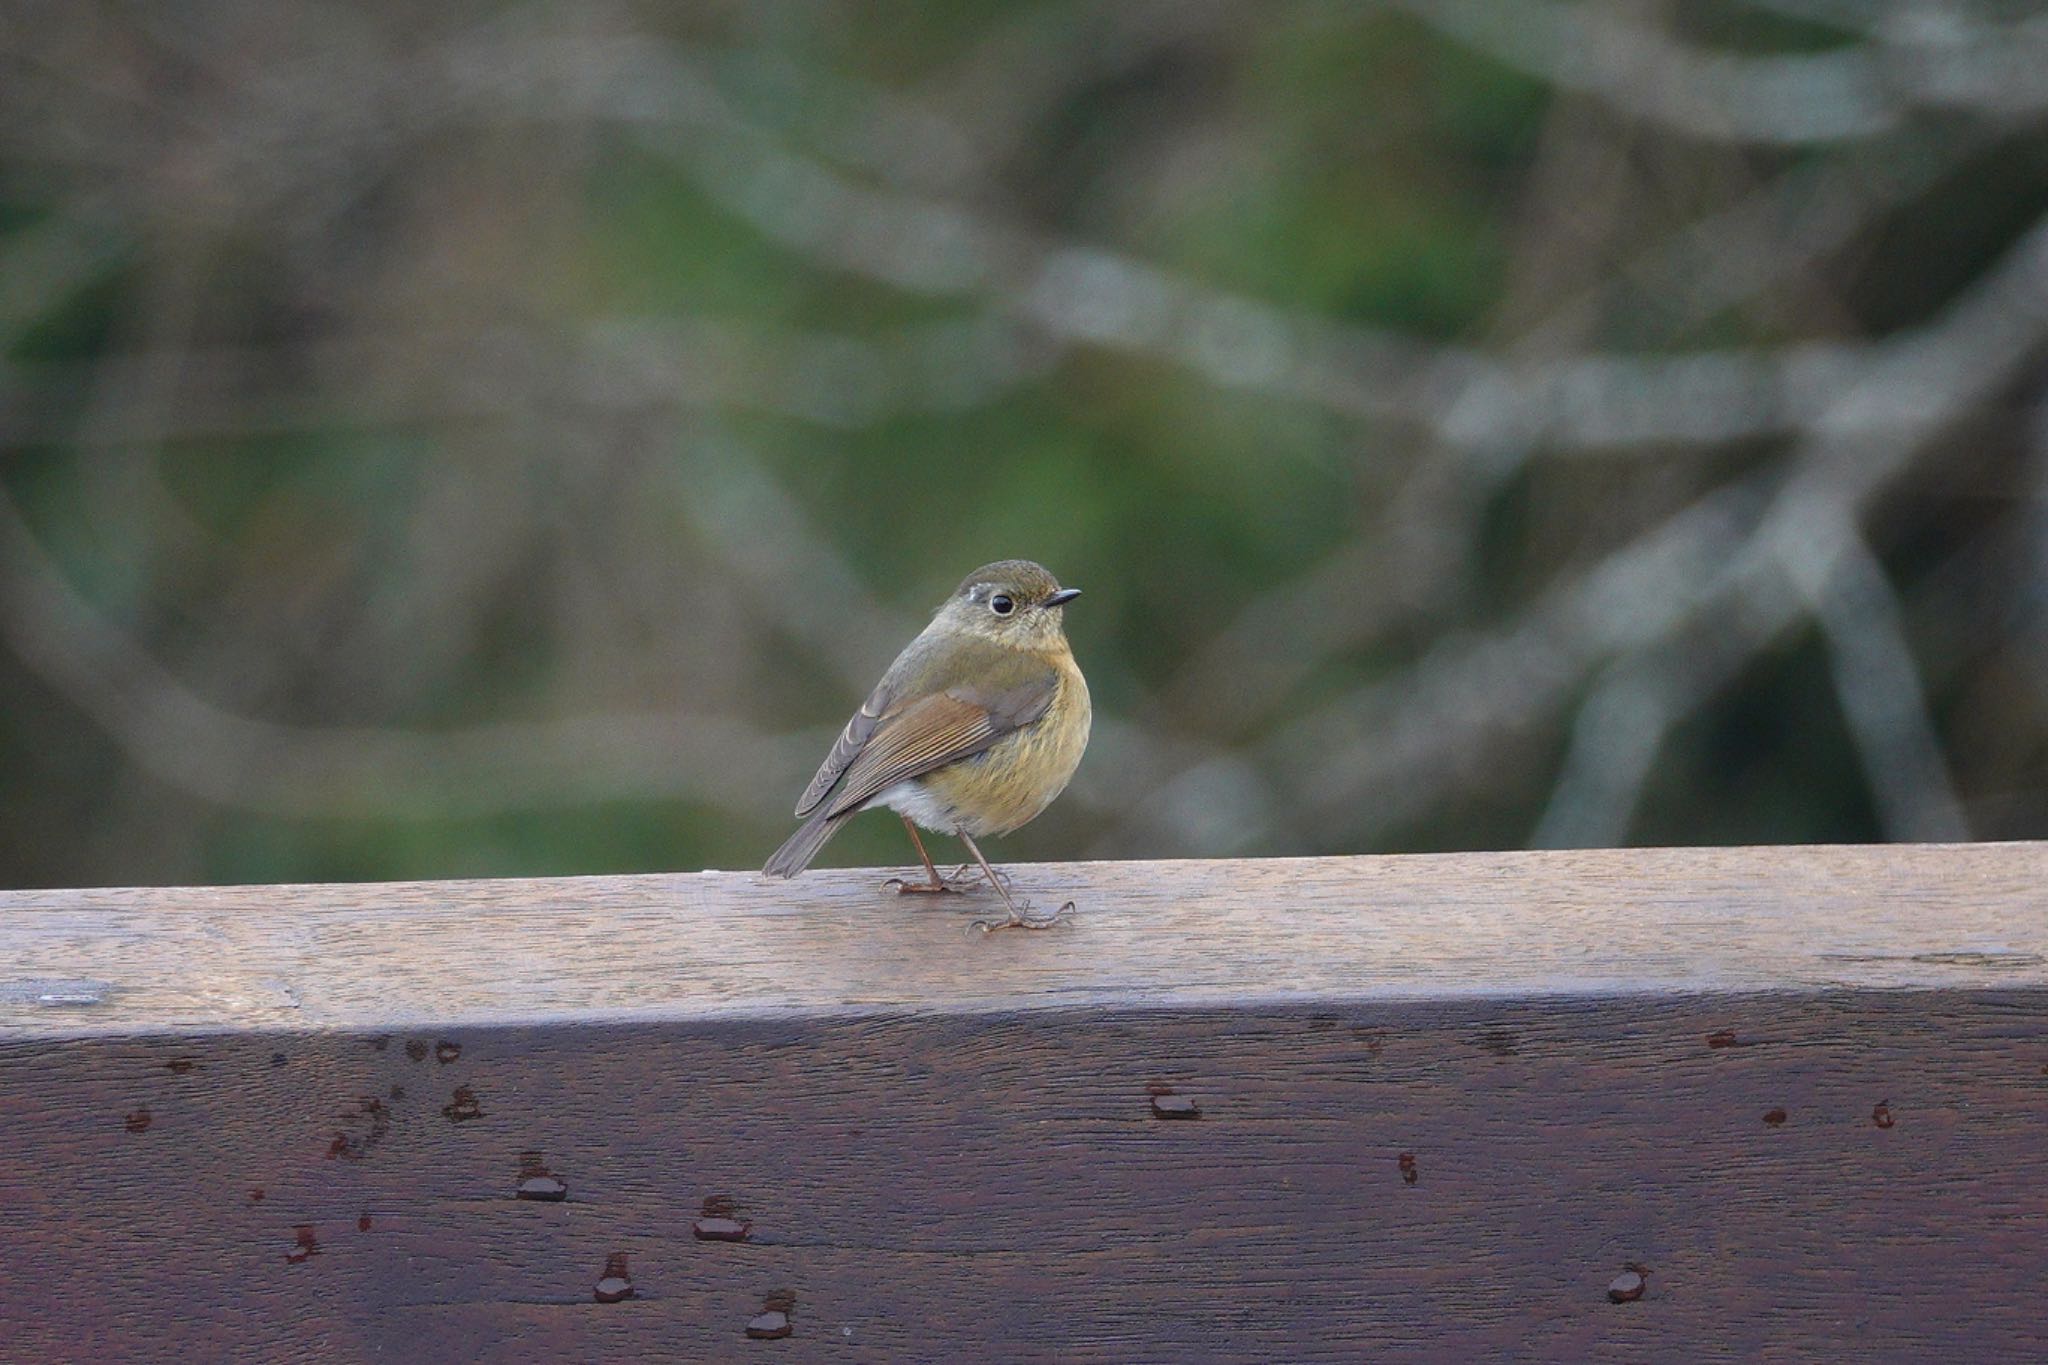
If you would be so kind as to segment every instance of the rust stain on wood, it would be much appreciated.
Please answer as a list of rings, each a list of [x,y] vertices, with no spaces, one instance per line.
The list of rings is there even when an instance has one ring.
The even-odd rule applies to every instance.
[[[612,1304],[622,1302],[634,1296],[635,1290],[629,1271],[629,1259],[627,1253],[615,1252],[608,1256],[602,1274],[592,1290],[595,1302],[602,1304]]]
[[[566,1182],[552,1172],[545,1163],[542,1151],[530,1150],[520,1154],[514,1192],[515,1198],[535,1202],[560,1202],[566,1200],[568,1192]]]
[[[1632,1303],[1642,1299],[1647,1289],[1649,1269],[1640,1263],[1631,1262],[1626,1265],[1621,1273],[1610,1282],[1607,1292],[1609,1300],[1616,1304]]]
[[[302,1264],[321,1253],[321,1248],[317,1239],[315,1226],[311,1224],[301,1224],[294,1227],[295,1238],[293,1244],[284,1254],[284,1258],[288,1264]]]
[[[753,1225],[752,1220],[741,1218],[735,1201],[728,1196],[709,1196],[703,1202],[700,1216],[692,1225],[692,1233],[699,1241],[742,1242],[749,1238]]]

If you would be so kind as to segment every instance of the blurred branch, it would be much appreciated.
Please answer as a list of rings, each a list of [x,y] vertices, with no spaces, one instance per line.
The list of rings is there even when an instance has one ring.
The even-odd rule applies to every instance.
[[[16,337],[88,281],[108,270],[120,257],[120,243],[114,233],[89,226],[94,210],[89,204],[63,203],[46,212],[40,221],[6,236],[6,268],[0,271],[0,332]]]
[[[783,489],[758,459],[748,458],[729,434],[709,425],[692,432],[688,467],[674,467],[672,477],[688,481],[690,497],[679,499],[695,529],[743,591],[753,609],[795,638],[823,651],[847,690],[849,712],[889,663],[878,651],[916,634],[923,622],[884,606],[866,590],[854,568],[837,551],[833,537],[810,520],[802,504]]]
[[[91,376],[90,396],[73,436],[83,455],[84,486],[96,526],[112,550],[137,568],[131,579],[145,583],[155,576],[148,563],[163,548],[188,553],[206,537],[164,482],[160,464],[182,381],[182,371],[201,294],[204,268],[195,245],[183,240],[159,244],[160,263],[137,290],[129,316],[118,320],[117,329],[146,361],[128,368],[95,367]],[[4,418],[0,418],[0,441],[6,441]]]
[[[788,150],[777,138],[739,117],[705,75],[678,56],[627,42],[556,50],[556,63],[525,51],[493,60],[477,53],[457,65],[500,74],[534,68],[578,73],[570,85],[758,231],[822,265],[918,293],[981,300],[1062,345],[1097,345],[1185,366],[1215,383],[1300,398],[1350,416],[1408,421],[1462,443],[1516,439],[1567,447],[1623,448],[1643,443],[1706,444],[1799,430],[1814,419],[1829,392],[1861,376],[1868,360],[1862,345],[1813,343],[1772,351],[1719,351],[1677,356],[1597,355],[1529,366],[1513,366],[1464,348],[1427,346],[1390,332],[1329,321],[1212,288],[1113,251],[1054,240],[978,209],[862,186]],[[470,93],[481,102],[537,113],[560,107],[561,82],[524,88],[507,77]]]
[[[1631,819],[1657,756],[1672,725],[1690,710],[1689,698],[1676,695],[1681,679],[1673,670],[1633,663],[1615,666],[1600,677],[1576,715],[1563,768],[1539,822],[1528,841],[1535,848],[1603,847],[1626,844]]]
[[[1326,833],[1386,830],[1426,808],[1450,789],[1481,776],[1484,747],[1506,731],[1539,723],[1599,659],[1641,650],[1675,635],[1695,611],[1740,599],[1753,607],[1762,569],[1781,564],[1797,582],[1825,581],[1833,562],[1828,529],[1855,523],[1863,507],[1958,417],[2002,387],[2032,361],[2048,331],[2048,219],[2038,222],[1931,325],[1891,346],[1876,374],[1842,392],[1795,460],[1792,474],[1748,532],[1742,531],[1756,479],[1719,491],[1608,557],[1597,569],[1546,594],[1503,633],[1440,646],[1415,667],[1286,726],[1265,746],[1270,759],[1302,773],[1302,798]]]
[[[817,733],[777,739],[755,733],[731,717],[664,712],[487,725],[449,733],[353,727],[311,728],[272,723],[228,712],[193,692],[91,608],[41,549],[12,498],[0,492],[0,625],[11,650],[53,688],[86,711],[135,763],[168,784],[225,805],[302,818],[470,817],[540,804],[631,798],[682,798],[725,807],[745,793],[732,782],[734,772],[761,772],[755,798],[798,785],[822,739]]]
[[[1002,165],[1028,149],[1028,141],[1089,90],[1113,85],[1178,50],[1222,43],[1264,20],[1257,10],[1226,0],[1059,0],[1055,3],[1012,7],[960,59],[920,83],[923,104],[948,112],[955,128],[983,164]]]
[[[2030,500],[2023,513],[2019,578],[2023,585],[2016,613],[2022,628],[2022,650],[2031,667],[2027,671],[2033,692],[2048,710],[2048,396],[2033,397],[2026,426],[2026,486]]]
[[[1053,346],[1099,345],[1187,367],[1221,385],[1278,393],[1356,417],[1409,422],[1459,444],[1537,443],[1560,449],[1712,444],[1801,430],[1813,421],[1829,393],[1865,374],[1870,359],[1861,345],[1810,343],[1772,351],[1710,351],[1678,356],[1590,355],[1516,366],[1464,348],[1426,346],[1390,332],[1331,322],[1202,285],[1115,252],[1043,237],[984,210],[861,186],[788,150],[774,135],[741,116],[696,62],[633,37],[542,38],[493,32],[458,43],[429,62],[445,79],[453,107],[477,116],[601,117],[632,127],[643,144],[682,167],[715,198],[766,235],[823,264],[913,291],[973,299],[991,310],[986,321],[966,325],[998,341],[980,358],[991,374],[908,379],[906,397],[961,404],[1000,390],[1009,355],[1028,356],[1017,377],[1041,375],[1058,352],[1011,339],[1022,322]],[[837,342],[837,356],[796,357],[796,364],[835,367],[854,383],[765,384],[742,400],[835,393],[853,406],[811,411],[813,420],[858,422],[890,407],[879,395],[885,372]],[[682,364],[655,372],[670,389],[749,373],[746,367]],[[668,342],[643,332],[630,345],[704,355],[727,339],[685,329]],[[911,115],[898,99],[861,145],[884,145],[883,131]]]
[[[92,419],[95,440],[126,444],[161,437],[239,437],[350,426],[372,429],[518,416],[528,411],[536,385],[567,391],[585,408],[617,413],[695,409],[769,412],[829,427],[857,429],[919,412],[947,412],[976,406],[1043,375],[1049,354],[1027,329],[995,318],[918,324],[861,336],[792,330],[764,336],[706,318],[614,317],[579,325],[522,328],[506,324],[488,332],[388,332],[362,329],[338,339],[296,344],[287,357],[274,348],[207,346],[111,351],[88,362],[0,363],[0,444],[23,445],[62,440],[75,429],[75,411],[90,390],[134,391],[171,367],[179,373],[176,401],[144,411],[116,404]],[[393,367],[378,360],[393,355],[431,356],[432,366]]]
[[[298,818],[460,818],[582,800],[683,799],[759,817],[778,811],[786,792],[798,786],[826,740],[823,728],[771,738],[726,715],[617,713],[436,731],[287,725],[238,714],[197,694],[91,607],[42,548],[11,497],[0,491],[0,638],[50,686],[87,712],[132,761],[160,781],[223,805]],[[828,539],[803,533],[789,502],[744,461],[714,460],[693,490],[703,502],[705,528],[751,528],[740,541],[721,533],[720,548],[755,583],[758,599],[789,618],[805,639],[847,642],[834,661],[845,676],[866,687],[878,665],[867,641],[904,639],[916,625],[870,605],[851,572],[831,561]],[[1163,770],[1147,736],[1105,719],[1107,746],[1150,770]],[[1136,795],[1119,781],[1084,803],[1116,810]]]
[[[1949,778],[1913,659],[1906,643],[1902,613],[1880,563],[1852,524],[1810,524],[1805,528],[1811,544],[1826,547],[1801,554],[1795,570],[1826,642],[1835,689],[1861,757],[1886,838],[1895,841],[1960,841],[1969,838],[1968,824]]]
[[[1372,638],[1417,587],[1413,544],[1436,545],[1445,533],[1422,503],[1430,490],[1418,480],[1415,498],[1397,499],[1374,533],[1339,548],[1325,563],[1244,607],[1205,644],[1178,693],[1184,698],[1229,695],[1239,726],[1267,711],[1320,660]],[[1457,458],[1435,473],[1434,482],[1456,482],[1467,504],[1500,484],[1536,451],[1567,455],[1513,417],[1484,417],[1473,411],[1493,406],[1510,413],[1519,405],[1506,380],[1490,402],[1478,381],[1464,394],[1465,416],[1451,412],[1437,433],[1450,441]],[[1846,441],[1849,427],[1866,420],[1874,430],[1891,426],[1891,404],[1851,405],[1829,399],[1854,387],[1858,372],[1898,376],[1894,402],[1911,408],[1954,332],[1954,320],[1944,317],[1913,331],[1870,344],[1863,361],[1831,379],[1817,375],[1809,382],[1817,414],[1805,429],[1827,425]],[[1641,423],[1634,440],[1655,449],[1649,428],[1673,424],[1669,392],[1646,391],[1637,384],[1640,374],[1617,373],[1605,383],[1586,382],[1578,400],[1594,422],[1624,423],[1638,404],[1660,415]],[[1536,328],[1538,335],[1558,330],[1585,303],[1576,300]],[[1717,407],[1709,383],[1684,407],[1707,414]],[[1835,230],[1846,234],[1859,220],[1845,209],[1827,215]],[[1552,366],[1590,378],[1599,362],[1581,360]],[[1769,272],[1756,271],[1751,280],[1763,288]],[[1723,396],[1735,402],[1735,384]],[[1951,416],[1963,415],[1973,397]]]
[[[1678,335],[1809,271],[1893,211],[1930,190],[1992,141],[1988,130],[1964,128],[1936,132],[1915,126],[1890,136],[1851,146],[1835,156],[1795,164],[1732,206],[1706,215],[1632,257],[1599,282],[1555,310],[1524,342],[1575,331],[1626,299],[1633,317],[1654,319],[1662,335]]]
[[[173,783],[221,804],[309,817],[471,814],[566,800],[678,796],[772,822],[830,731],[767,737],[758,679],[822,669],[849,705],[921,615],[866,583],[835,512],[847,469],[1005,397],[976,429],[1075,420],[1075,462],[1110,488],[1108,448],[1157,460],[1214,410],[1213,469],[1173,467],[1219,506],[1284,459],[1259,561],[1218,571],[1202,613],[1157,583],[1130,584],[1122,629],[1190,661],[1148,698],[1155,671],[1108,664],[1094,752],[1062,809],[1086,811],[1093,853],[1357,847],[1457,796],[1541,802],[1557,723],[1571,739],[1534,836],[1540,843],[1624,840],[1670,736],[1775,643],[1814,623],[1887,835],[1954,837],[1977,773],[1927,702],[1961,690],[1925,618],[1926,573],[1905,568],[1896,591],[1863,527],[1918,552],[1996,537],[1872,503],[1935,459],[1991,464],[2048,337],[2047,219],[1981,272],[1986,243],[2038,206],[2023,183],[2048,99],[2048,16],[2010,22],[2008,6],[1751,0],[1748,7],[1823,26],[1797,54],[1712,49],[1688,33],[1787,31],[1668,6],[1411,0],[1356,6],[1056,2],[963,24],[922,48],[908,92],[878,82],[855,28],[543,5],[424,18],[227,5],[183,18],[55,8],[0,17],[33,80],[0,91],[0,158],[50,215],[7,223],[0,336],[54,317],[53,344],[0,348],[0,445],[39,461],[0,502],[0,635],[135,760],[109,844]],[[1341,86],[1364,59],[1414,63],[1415,15],[1429,32],[1566,92],[1542,105],[1430,85],[1306,115],[1260,87],[1324,60]],[[1295,303],[1249,297],[1168,261],[1210,258],[1205,238],[1304,252]],[[1371,212],[1285,227],[1303,159],[1359,175]],[[640,296],[620,280],[654,230],[687,231],[710,206],[707,252]],[[548,719],[450,729],[289,724],[262,716],[504,714],[511,694]],[[1404,314],[1379,288],[1447,298],[1458,345],[1355,319]],[[1930,238],[1963,253],[1895,288],[1872,285]],[[1444,278],[1505,278],[1489,322]],[[1158,422],[1145,402],[1194,391],[1205,410]],[[1151,515],[1122,487],[1106,535]],[[1490,214],[1478,247],[1442,229],[1465,214]]]
[[[1724,690],[1752,659],[1799,623],[1805,603],[1776,566],[1758,560],[1742,567],[1747,580],[1720,595],[1721,599],[1658,642],[1618,659],[1597,675],[1572,724],[1569,747],[1551,796],[1529,841],[1531,847],[1589,847],[1625,843],[1644,788],[1671,730]]]
[[[2048,21],[2037,18],[2006,26],[1976,22],[1956,11],[1928,8],[1902,11],[1869,42],[1810,54],[1742,56],[1696,49],[1639,22],[1622,7],[1537,0],[1501,5],[1485,0],[1389,0],[1430,25],[1515,69],[1562,88],[1596,96],[1627,115],[1653,121],[1695,138],[1793,146],[1824,144],[1872,136],[1902,126],[1917,105],[1969,109],[1999,116],[2037,112],[2048,105]]]
[[[1668,636],[1730,581],[1727,546],[1741,543],[1756,523],[1764,490],[1755,479],[1717,491],[1614,553],[1587,573],[1548,592],[1496,634],[1450,638],[1430,651],[1418,664],[1282,726],[1260,747],[1269,763],[1297,773],[1300,814],[1326,839],[1367,837],[1410,820],[1455,788],[1490,777],[1486,750],[1505,733],[1537,725],[1597,660],[1646,648]]]
[[[1867,37],[1875,33],[1889,17],[1899,10],[1909,0],[1737,0],[1743,8],[1808,23],[1828,26],[1850,34]]]

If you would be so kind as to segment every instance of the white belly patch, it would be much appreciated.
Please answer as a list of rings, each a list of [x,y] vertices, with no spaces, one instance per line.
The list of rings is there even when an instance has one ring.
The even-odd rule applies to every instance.
[[[940,833],[951,834],[955,832],[958,822],[950,804],[944,801],[922,783],[915,780],[908,780],[897,783],[877,794],[871,804],[886,806],[907,817],[922,828]]]

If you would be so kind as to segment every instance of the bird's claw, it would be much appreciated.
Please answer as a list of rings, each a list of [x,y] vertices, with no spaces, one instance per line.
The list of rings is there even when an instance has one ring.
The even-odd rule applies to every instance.
[[[887,879],[881,886],[886,890],[892,890],[901,895],[969,894],[991,883],[989,877],[971,864],[963,864],[946,877],[931,881],[912,881],[900,876]],[[999,873],[993,883],[1000,892],[1008,890],[1008,878]]]
[[[936,883],[909,881],[901,877],[892,877],[881,884],[884,890],[893,890],[900,895],[928,895],[963,894],[967,888],[941,880]]]
[[[1037,917],[1028,913],[1033,907],[1027,904],[1014,906],[1008,919],[976,919],[969,927],[969,933],[990,934],[1004,929],[1015,928],[1034,931],[1050,929],[1076,913],[1075,903],[1069,900],[1049,916]]]

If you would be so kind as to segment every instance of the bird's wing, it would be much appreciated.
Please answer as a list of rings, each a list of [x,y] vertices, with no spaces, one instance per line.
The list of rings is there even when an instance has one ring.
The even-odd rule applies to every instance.
[[[874,732],[878,723],[887,712],[892,696],[891,680],[886,676],[847,723],[797,804],[795,815],[802,818],[814,810],[842,776]]]
[[[979,753],[1004,736],[1039,720],[1051,704],[1059,677],[1052,664],[1006,649],[996,668],[977,670],[970,665],[959,671],[979,675],[980,682],[961,682],[887,708],[870,725],[830,793],[833,814],[850,812],[893,785]]]

